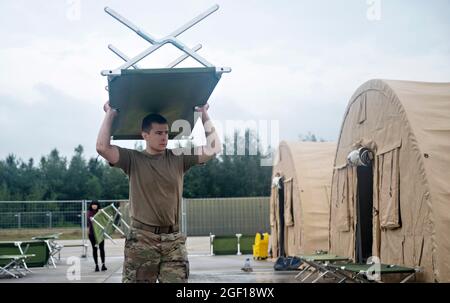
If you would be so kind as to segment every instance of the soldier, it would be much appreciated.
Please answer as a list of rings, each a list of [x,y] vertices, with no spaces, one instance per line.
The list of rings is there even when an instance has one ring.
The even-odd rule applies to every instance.
[[[197,107],[196,111],[201,113],[207,139],[207,145],[183,154],[180,150],[171,150],[167,149],[169,126],[165,118],[157,114],[151,114],[145,117],[142,122],[142,136],[146,143],[146,148],[143,152],[111,145],[111,127],[114,119],[119,113],[107,103],[103,106],[106,114],[99,132],[96,146],[97,152],[113,166],[121,169],[129,176],[131,229],[126,239],[124,253],[125,257],[123,269],[123,283],[133,283],[140,282],[153,283],[157,281],[182,283],[187,281],[189,274],[189,264],[185,244],[186,236],[180,233],[178,217],[183,190],[183,176],[189,168],[195,165],[202,164],[215,157],[221,150],[221,142],[211,122],[207,111],[210,106]]]

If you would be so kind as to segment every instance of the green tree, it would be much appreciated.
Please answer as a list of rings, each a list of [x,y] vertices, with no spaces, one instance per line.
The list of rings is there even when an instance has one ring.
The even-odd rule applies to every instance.
[[[88,191],[87,182],[89,179],[89,172],[87,166],[86,161],[83,156],[84,148],[80,145],[73,149],[75,153],[70,162],[69,167],[65,176],[64,181],[64,185],[60,197],[66,200],[77,200],[86,199],[87,191]]]
[[[3,181],[0,185],[0,201],[9,201],[10,199],[10,195],[9,191],[8,186],[7,186],[5,181]]]
[[[194,167],[186,174],[184,186],[184,196],[188,198],[213,197],[228,197],[265,196],[269,195],[272,167],[268,166],[261,166],[261,161],[266,155],[262,154],[259,139],[253,132],[247,130],[243,136],[236,132],[234,133],[233,138],[225,138],[223,145],[223,153],[219,156],[203,165]],[[244,152],[241,155],[242,148]],[[256,154],[252,153],[256,150]]]
[[[310,132],[309,132],[305,135],[301,134],[298,136],[299,140],[299,141],[308,142],[325,142],[325,140],[323,138],[319,137],[319,138],[314,134]]]
[[[102,195],[102,199],[114,200],[115,199],[128,199],[129,197],[128,181],[127,177],[120,169],[116,168],[111,168],[106,168],[102,179],[101,180],[101,185],[103,190]]]
[[[57,149],[53,149],[47,157],[42,157],[40,163],[40,168],[43,180],[46,185],[46,189],[43,198],[45,200],[61,200],[67,196],[67,194],[63,194],[63,190],[66,179],[67,171],[67,161],[65,157],[61,157]]]

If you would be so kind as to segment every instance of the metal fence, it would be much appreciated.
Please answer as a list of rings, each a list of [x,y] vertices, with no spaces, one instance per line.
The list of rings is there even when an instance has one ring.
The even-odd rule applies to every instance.
[[[41,228],[74,227],[81,227],[83,206],[83,201],[52,201],[48,202],[38,201],[28,201],[24,202],[0,202],[0,229],[18,229]]]
[[[247,198],[219,198],[197,199],[184,199],[183,208],[183,230],[190,236],[200,236],[212,234],[217,235],[233,235],[237,233],[252,235],[259,231],[270,232],[269,214],[270,212],[269,201],[269,197],[249,197]]]
[[[269,197],[251,197],[249,198],[223,198],[201,199],[183,199],[181,211],[181,230],[189,236],[205,236],[211,233],[218,235],[230,235],[238,233],[247,234],[253,234],[259,231],[269,231]],[[81,230],[81,236],[84,244],[87,238],[86,221],[86,213],[90,200],[80,201],[0,201],[0,229],[4,232],[11,230],[38,229],[72,228]],[[127,200],[100,200],[102,207],[114,202],[127,203]]]
[[[87,224],[86,217],[88,205],[91,201],[85,200],[77,201],[0,201],[0,241],[6,239],[11,240],[11,236],[16,236],[21,238],[26,237],[39,236],[45,233],[51,232],[56,229],[60,231],[61,229],[75,231],[75,234],[81,238],[81,243],[70,246],[80,246],[82,249],[82,256],[86,258],[88,245]],[[103,207],[113,202],[127,202],[129,201],[99,201]]]
[[[43,228],[47,229],[58,228],[82,228],[86,226],[85,218],[87,209],[90,201],[86,200],[77,200],[75,201],[0,201],[0,229],[36,229]],[[128,202],[121,200],[110,201],[108,200],[101,200],[100,203],[104,206],[114,202]]]

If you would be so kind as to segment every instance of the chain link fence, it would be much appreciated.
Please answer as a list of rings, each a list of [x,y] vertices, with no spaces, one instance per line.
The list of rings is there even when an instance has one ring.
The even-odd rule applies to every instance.
[[[270,215],[269,197],[246,197],[244,198],[218,198],[196,199],[184,199],[183,208],[183,217],[186,219],[182,221],[183,230],[190,236],[205,236],[211,233],[218,236],[227,235],[234,235],[238,233],[249,235],[253,235],[259,232],[270,232],[269,213]]]
[[[232,235],[237,233],[248,234],[254,234],[260,231],[269,231],[269,197],[250,197],[248,198],[219,198],[197,199],[183,199],[181,210],[181,230],[189,236],[207,236],[211,233],[218,235]],[[0,229],[3,234],[13,231],[19,231],[28,229],[43,230],[70,228],[79,230],[83,243],[87,238],[86,212],[91,201],[87,200],[77,201],[0,201]],[[100,205],[104,207],[115,202],[122,210],[126,210],[127,200],[100,200]]]

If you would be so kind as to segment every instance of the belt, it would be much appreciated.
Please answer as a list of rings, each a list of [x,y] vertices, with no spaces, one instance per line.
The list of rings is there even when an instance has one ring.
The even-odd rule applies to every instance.
[[[151,232],[155,234],[165,234],[174,233],[179,231],[179,227],[178,225],[168,226],[154,226],[146,224],[133,220],[132,223],[132,227],[143,230]]]

